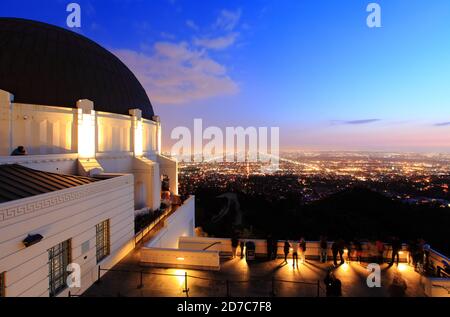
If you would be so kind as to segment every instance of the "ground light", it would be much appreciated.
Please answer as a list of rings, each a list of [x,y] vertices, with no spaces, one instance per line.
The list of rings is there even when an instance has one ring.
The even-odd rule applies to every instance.
[[[348,271],[350,267],[350,266],[346,261],[345,263],[341,265],[342,270],[344,271]]]
[[[400,263],[398,266],[398,270],[401,272],[403,272],[407,270],[407,265],[403,263]]]
[[[185,281],[185,277],[186,271],[182,270],[175,270],[175,272],[174,272],[176,276],[176,278],[179,284],[179,286],[184,287]]]

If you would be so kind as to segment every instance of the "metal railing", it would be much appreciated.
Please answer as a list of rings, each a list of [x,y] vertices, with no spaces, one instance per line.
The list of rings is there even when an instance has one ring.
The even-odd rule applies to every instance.
[[[211,244],[204,248],[203,251],[205,251],[214,246],[214,245],[221,244],[221,242],[215,242]]]
[[[154,229],[157,228],[158,224],[160,224],[161,220],[162,220],[170,215],[174,212],[175,212],[177,208],[173,206],[170,206],[167,208],[159,215],[154,219],[146,226],[136,233],[134,238],[135,240],[135,245],[137,245],[141,242],[144,242],[144,238]]]
[[[266,283],[270,283],[271,287],[269,296],[273,297],[277,297],[277,284],[284,284],[303,285],[314,288],[315,297],[319,297],[326,292],[322,286],[320,280],[314,281],[298,281],[279,279],[273,276],[269,279],[266,277],[254,277],[247,279],[217,279],[206,277],[191,275],[186,272],[182,274],[170,273],[154,272],[145,270],[119,269],[106,269],[99,266],[97,280],[94,284],[100,284],[102,281],[102,272],[113,272],[120,273],[135,274],[139,277],[139,281],[136,286],[137,289],[142,289],[144,286],[144,276],[149,275],[183,278],[183,286],[182,291],[188,298],[191,292],[188,281],[193,280],[201,280],[211,282],[213,282],[215,286],[222,286],[223,293],[227,297],[233,297],[232,287],[233,285],[259,283],[263,282]],[[124,288],[120,294],[124,295]]]

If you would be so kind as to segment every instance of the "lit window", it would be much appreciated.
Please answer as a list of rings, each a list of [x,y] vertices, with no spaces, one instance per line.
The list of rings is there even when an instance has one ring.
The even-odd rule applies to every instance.
[[[0,297],[5,297],[6,295],[6,287],[5,272],[1,272],[3,273],[0,273]]]
[[[70,250],[71,246],[70,239],[55,246],[48,250],[49,262],[49,288],[50,296],[56,296],[63,290],[67,287],[66,282],[67,277],[69,273],[67,271],[67,266],[71,261],[71,254]]]
[[[109,220],[106,220],[96,225],[96,251],[97,263],[98,263],[108,256],[110,253],[110,227]]]

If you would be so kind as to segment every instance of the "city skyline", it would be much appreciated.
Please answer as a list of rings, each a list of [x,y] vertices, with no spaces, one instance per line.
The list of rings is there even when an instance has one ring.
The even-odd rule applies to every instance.
[[[368,1],[354,1],[350,3],[339,1],[285,1],[281,2],[255,1],[250,4],[239,1],[218,1],[202,3],[188,3],[176,0],[109,2],[76,1],[81,6],[82,27],[70,29],[94,40],[117,55],[136,75],[150,96],[156,113],[163,121],[163,137],[166,153],[175,142],[169,138],[172,129],[179,126],[191,127],[194,118],[202,118],[206,125],[224,128],[228,126],[280,126],[280,150],[352,150],[426,152],[448,152],[450,125],[446,108],[450,100],[447,75],[450,69],[450,45],[446,38],[446,31],[450,25],[450,4],[445,1],[409,1],[407,11],[401,1],[377,1],[381,8],[381,28],[369,28],[366,24]],[[14,1],[2,7],[0,15],[38,20],[66,28],[66,1],[48,1],[41,3]]]

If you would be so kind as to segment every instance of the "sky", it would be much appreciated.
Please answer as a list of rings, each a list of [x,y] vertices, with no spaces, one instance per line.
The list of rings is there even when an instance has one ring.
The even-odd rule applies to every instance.
[[[168,150],[175,141],[170,139],[170,133],[177,125],[192,128],[194,118],[203,118],[203,126],[280,127],[280,150],[356,150],[450,152],[450,0],[396,0],[376,1],[381,7],[381,28],[368,28],[366,21],[368,0],[249,0],[245,1],[229,0],[78,0],[81,10],[81,28],[71,29],[92,39],[115,54],[133,71],[144,87],[163,126],[163,149]],[[17,0],[2,0],[0,16],[28,18],[68,28],[66,6],[72,1],[52,0],[33,1]]]

